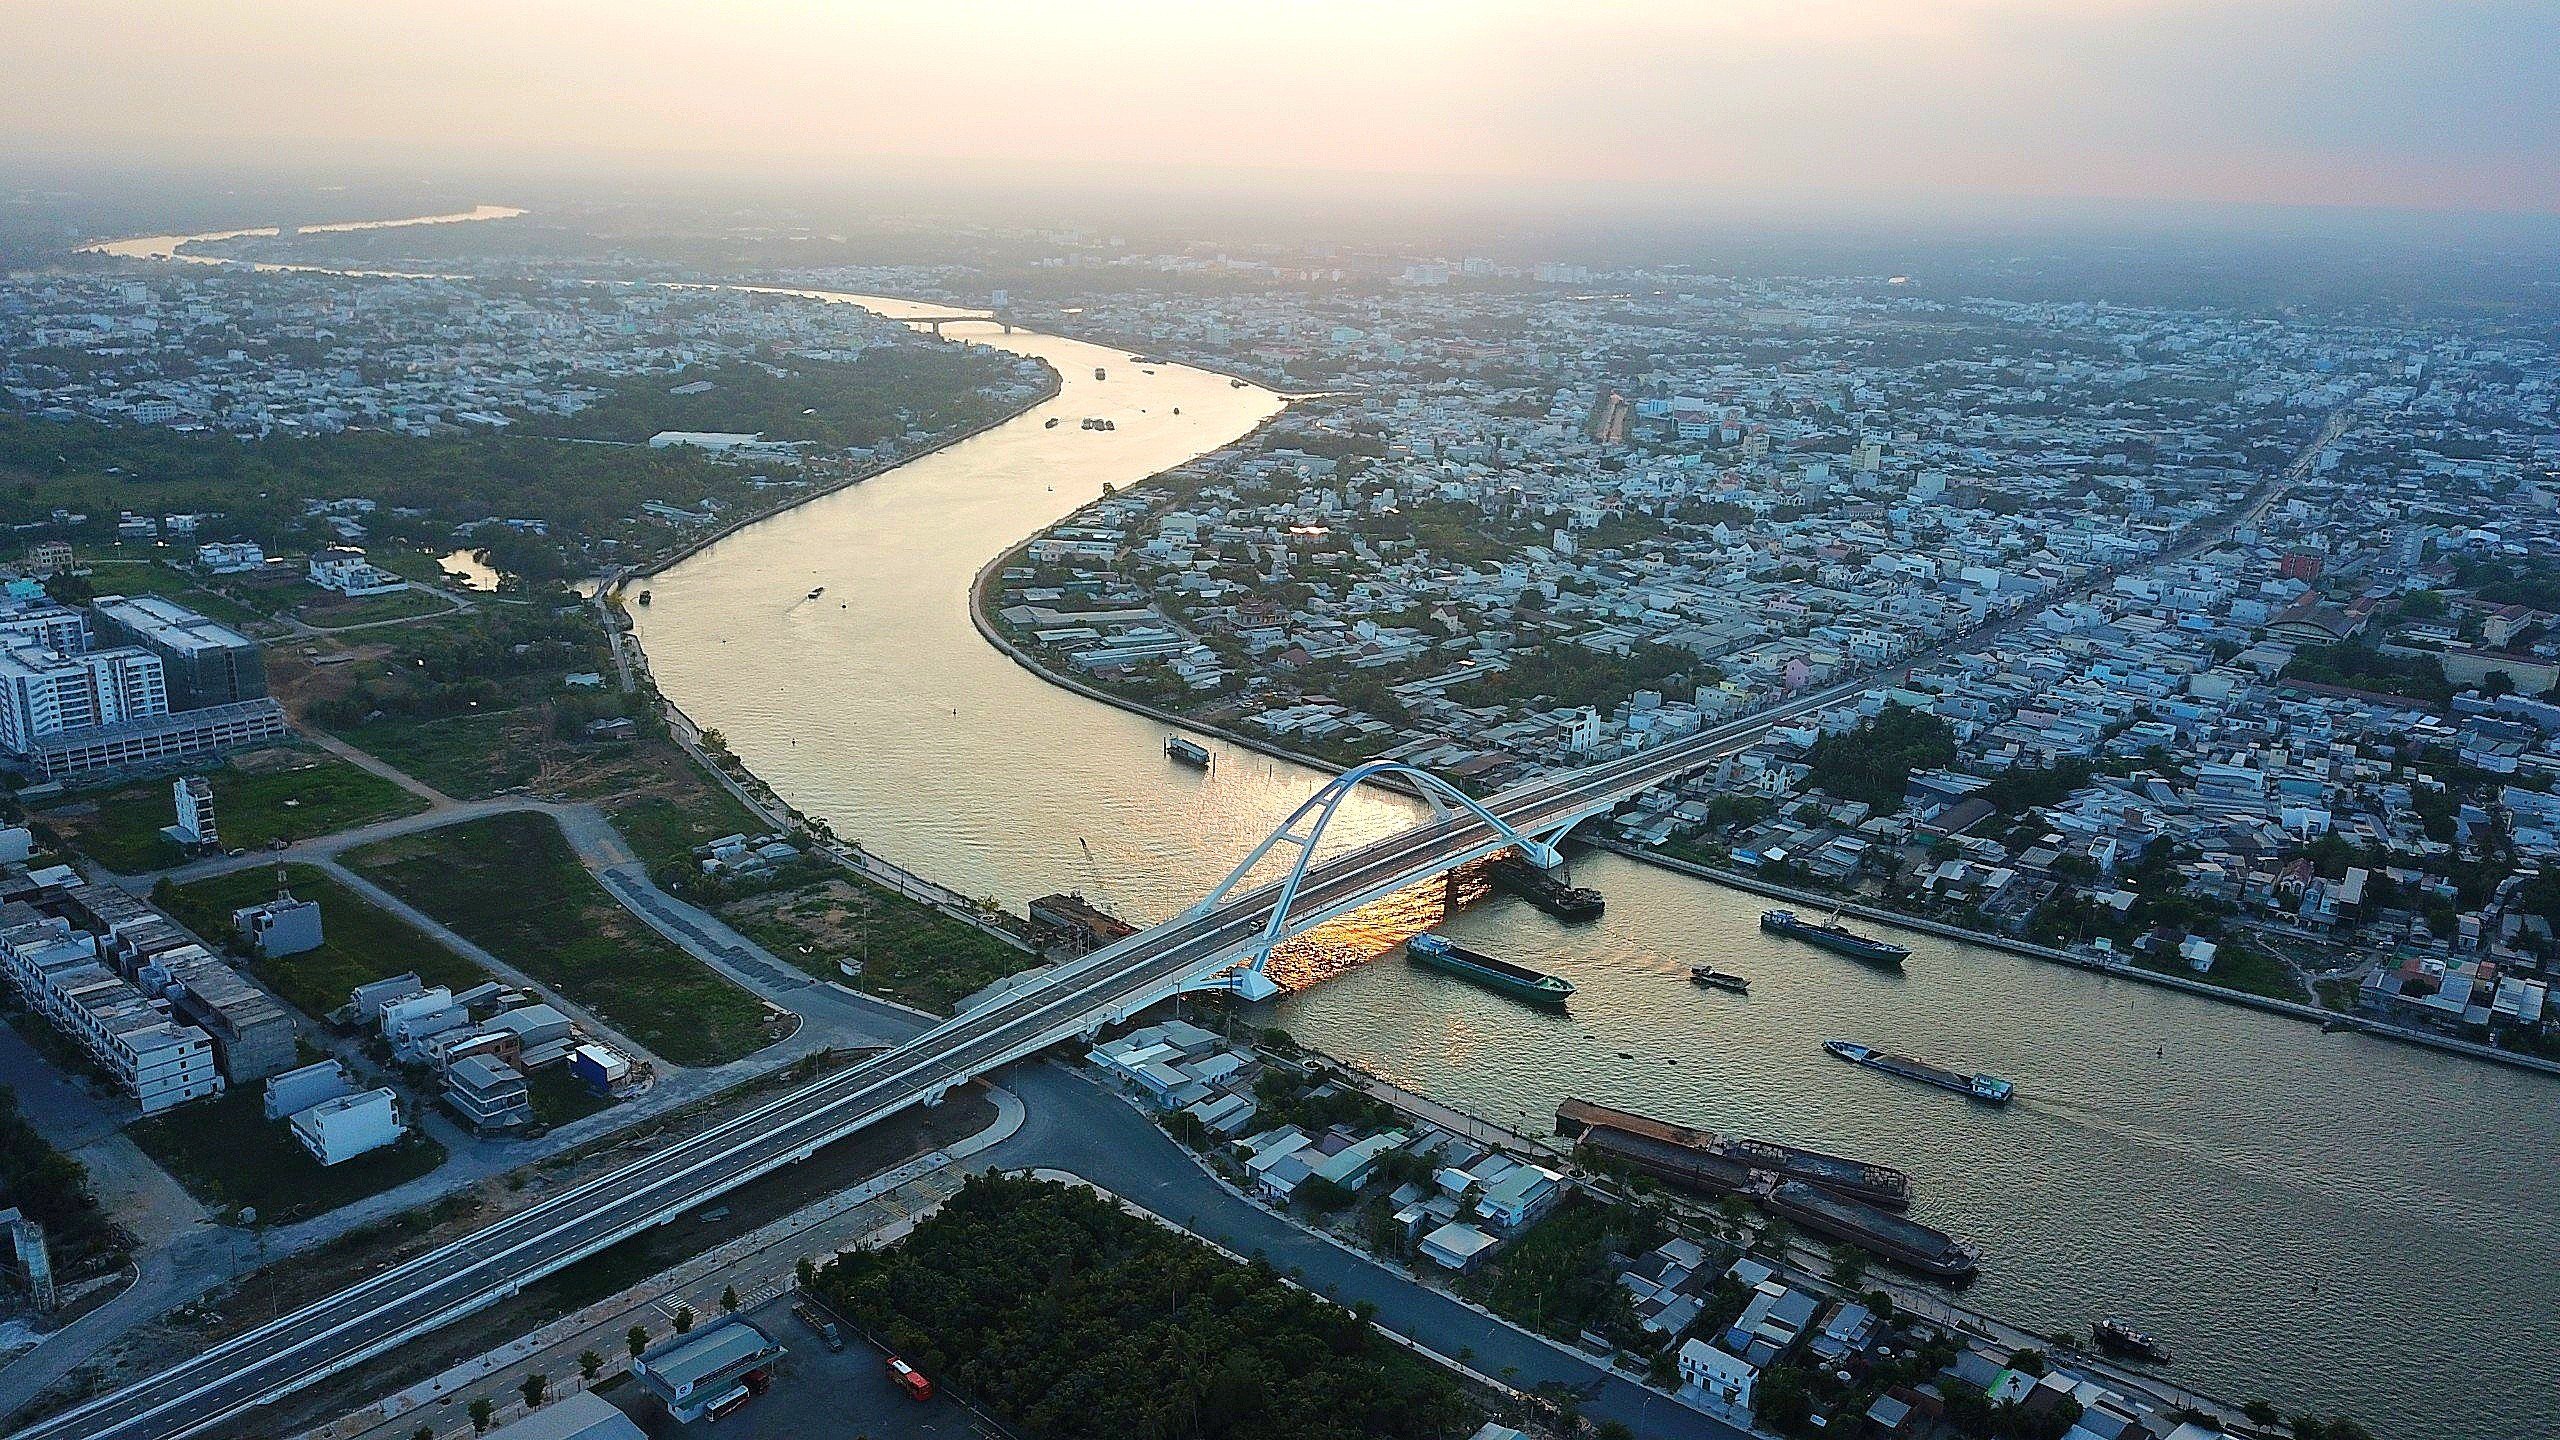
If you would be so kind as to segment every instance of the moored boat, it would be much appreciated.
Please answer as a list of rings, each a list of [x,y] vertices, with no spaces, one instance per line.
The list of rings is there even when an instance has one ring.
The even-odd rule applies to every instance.
[[[2111,1352],[2166,1363],[2171,1359],[2170,1353],[2155,1337],[2111,1316],[2100,1320],[2093,1326],[2093,1335],[2100,1347]]]
[[[1164,738],[1163,751],[1166,757],[1179,763],[1206,770],[1212,765],[1212,753],[1194,741],[1179,735],[1168,735]]]
[[[1906,1208],[1911,1197],[1912,1177],[1896,1167],[1748,1136],[1725,1135],[1569,1096],[1556,1109],[1556,1133],[1571,1138],[1614,1161],[1627,1164],[1681,1188],[1714,1195],[1755,1195],[1771,1179],[1797,1179],[1843,1196],[1892,1209]]]
[[[1978,1252],[1942,1231],[1861,1201],[1836,1195],[1810,1183],[1788,1179],[1768,1187],[1760,1201],[1766,1209],[1809,1230],[1849,1242],[1907,1268],[1942,1279],[1958,1279],[1972,1274],[1978,1266]]]

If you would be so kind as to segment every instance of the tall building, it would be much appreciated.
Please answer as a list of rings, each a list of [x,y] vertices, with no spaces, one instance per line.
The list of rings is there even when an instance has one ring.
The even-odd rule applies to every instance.
[[[173,784],[175,821],[169,832],[182,844],[192,846],[214,846],[220,843],[218,827],[215,818],[213,790],[209,778],[201,775],[179,777]]]
[[[69,732],[127,723],[167,714],[171,706],[162,661],[149,651],[130,646],[70,656],[39,645],[22,645],[0,652],[0,745],[19,754],[33,753],[44,740]]]
[[[0,643],[29,643],[69,654],[84,652],[91,647],[91,635],[87,616],[77,609],[51,604],[30,604],[0,614]]]
[[[265,697],[268,692],[259,645],[243,634],[160,596],[101,596],[91,606],[103,630],[118,641],[147,648],[164,663],[172,706],[182,710],[228,704]]]

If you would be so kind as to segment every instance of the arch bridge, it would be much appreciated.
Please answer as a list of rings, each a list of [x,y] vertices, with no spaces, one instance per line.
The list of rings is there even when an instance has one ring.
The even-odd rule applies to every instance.
[[[1774,718],[1767,714],[1597,765],[1516,785],[1480,801],[1412,765],[1372,761],[1327,782],[1193,907],[1159,925],[1042,972],[886,1052],[775,1095],[753,1108],[504,1216],[478,1231],[413,1256],[138,1380],[27,1426],[14,1440],[168,1440],[205,1431],[520,1292],[527,1285],[911,1107],[929,1105],[984,1074],[1139,1013],[1172,995],[1205,988],[1268,995],[1267,958],[1273,946],[1324,921],[1473,860],[1513,847],[1541,866],[1557,863],[1556,845],[1575,824],[1755,739]],[[1408,783],[1432,803],[1433,815],[1400,831],[1321,858],[1316,849],[1354,788],[1390,776]],[[1282,879],[1248,886],[1249,875],[1276,853],[1291,859]],[[1806,710],[1843,692],[1838,687],[1793,702]]]

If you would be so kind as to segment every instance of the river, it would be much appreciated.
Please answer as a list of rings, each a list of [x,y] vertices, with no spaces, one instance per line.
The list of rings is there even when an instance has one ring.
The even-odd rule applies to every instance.
[[[1579,862],[1576,878],[1608,893],[1605,918],[1572,928],[1501,898],[1459,913],[1452,937],[1568,976],[1579,988],[1568,1016],[1547,1015],[1389,957],[1272,1004],[1273,1023],[1427,1093],[1537,1131],[1566,1093],[1676,1119],[1862,1154],[1913,1172],[1917,1215],[1981,1244],[1985,1265],[1966,1302],[2039,1330],[2119,1315],[2155,1332],[2181,1355],[2170,1374],[2199,1389],[2354,1415],[2388,1435],[2464,1440],[2560,1434],[2560,1388],[2549,1337],[2560,1333],[2560,1092],[2552,1081],[1915,933],[1907,973],[1889,975],[1758,932],[1759,899],[1604,853]],[[903,866],[1008,904],[1075,888],[1135,920],[1161,919],[1197,897],[1325,776],[1221,743],[1205,775],[1165,761],[1160,726],[1041,681],[985,644],[965,613],[971,577],[990,557],[1102,493],[1234,440],[1282,408],[1281,396],[1180,365],[1138,366],[1119,350],[985,326],[953,333],[1051,361],[1065,378],[1060,396],[1010,423],[730,536],[649,582],[653,603],[632,612],[662,689],[793,803]],[[1830,1060],[1818,1046],[1841,1035],[2011,1076],[2022,1099],[1998,1112]],[[1356,841],[1408,822],[1418,806],[1383,794],[1349,806],[1337,833]],[[1699,958],[1753,977],[1749,998],[1697,991],[1684,977]],[[873,297],[833,296],[894,315],[952,311]]]

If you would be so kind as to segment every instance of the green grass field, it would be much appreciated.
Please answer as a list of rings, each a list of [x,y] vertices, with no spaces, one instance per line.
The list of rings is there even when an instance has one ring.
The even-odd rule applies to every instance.
[[[869,992],[945,1015],[961,1000],[995,981],[1040,963],[1035,957],[913,900],[848,874],[790,892],[751,897],[721,907],[723,919],[782,958],[823,979],[839,979],[838,960],[852,959],[864,966],[856,985]]]
[[[431,592],[412,589],[354,598],[314,592],[291,611],[293,617],[317,628],[328,629],[445,614],[457,608]]]
[[[237,626],[255,625],[267,618],[263,611],[209,588],[206,581],[153,560],[98,558],[87,561],[90,573],[85,578],[96,595],[162,595],[221,623]]]
[[[552,820],[539,814],[508,814],[385,841],[349,854],[346,863],[506,961],[584,1006],[643,1046],[679,1065],[714,1065],[739,1058],[767,1044],[761,1001],[667,942],[618,903],[587,873]]]
[[[251,971],[305,1013],[318,1018],[347,1003],[354,986],[412,971],[427,985],[444,985],[458,991],[492,978],[481,967],[387,913],[313,866],[282,866],[284,882],[297,898],[317,902],[322,908],[323,945],[309,952],[249,962]],[[218,942],[232,937],[230,917],[237,909],[272,897],[277,889],[277,867],[262,867],[166,890],[160,897],[164,907],[199,935]]]
[[[485,798],[529,783],[540,771],[539,737],[548,717],[540,707],[444,716],[386,719],[338,730],[340,737],[448,795],[466,799]]]
[[[199,1199],[216,1206],[255,1208],[262,1226],[318,1215],[432,1172],[446,1157],[441,1145],[418,1130],[397,1144],[325,1168],[294,1140],[284,1122],[264,1119],[261,1086],[250,1085],[129,1126],[127,1134]]]
[[[218,824],[225,848],[259,849],[276,840],[300,840],[423,810],[425,803],[393,783],[321,752],[262,751],[239,757],[211,773]],[[42,812],[39,817],[100,863],[121,873],[140,873],[173,865],[186,858],[181,848],[158,832],[175,819],[169,775],[101,790],[73,792]],[[269,757],[290,768],[266,768]]]

